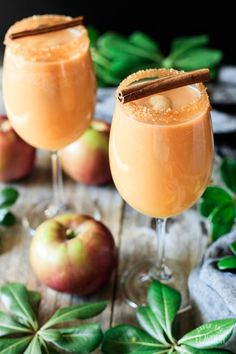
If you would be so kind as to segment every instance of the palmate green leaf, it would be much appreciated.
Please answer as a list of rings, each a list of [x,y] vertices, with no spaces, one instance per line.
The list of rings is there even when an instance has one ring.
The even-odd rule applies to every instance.
[[[97,29],[92,26],[88,26],[87,29],[90,41],[90,46],[96,46],[96,43],[99,37],[99,33]]]
[[[24,354],[42,354],[41,345],[41,343],[38,336],[36,335],[35,335],[25,351]]]
[[[47,331],[44,331],[43,337],[49,341],[51,341],[54,345],[60,349],[67,351],[67,352],[80,354],[84,353],[89,353],[96,349],[99,345],[102,339],[102,332],[99,324],[94,323],[76,327],[53,329],[50,330],[50,336],[45,335]]]
[[[132,351],[132,353],[130,354],[165,354],[174,353],[173,350],[170,350],[166,348],[166,349],[150,350],[143,351],[142,349],[142,351],[138,350],[136,351]]]
[[[8,339],[8,338],[1,339],[0,342],[0,353],[3,354],[17,354],[24,353],[24,351],[29,343],[32,339],[32,336],[27,336],[29,337],[12,338]]]
[[[119,58],[122,53],[126,54],[130,54],[133,56],[137,56],[141,58],[152,60],[152,61],[159,60],[159,55],[158,53],[154,54],[153,52],[148,51],[144,48],[138,47],[130,42],[129,41],[128,39],[116,33],[111,32],[107,32],[101,36],[100,37],[97,42],[97,45],[100,53],[106,57],[113,60],[117,58]]]
[[[199,210],[202,215],[206,217],[208,217],[212,212],[215,208],[228,203],[233,203],[233,200],[230,194],[222,188],[217,186],[209,186],[205,191],[202,196],[200,200],[199,206]]]
[[[15,189],[10,187],[6,187],[0,191],[0,208],[8,208],[13,205],[16,201],[19,195],[18,191]]]
[[[214,49],[202,48],[198,48],[187,52],[183,57],[180,57],[174,61],[174,68],[181,70],[186,70],[186,71],[208,67],[209,68],[213,67],[218,64],[219,64],[223,56],[223,55],[222,51]]]
[[[109,74],[110,61],[106,58],[100,54],[98,50],[92,47],[91,52],[94,66],[98,83],[100,87],[108,86],[113,86],[118,85],[119,81],[119,78],[115,78],[115,77]]]
[[[39,292],[35,291],[29,291],[28,289],[29,302],[31,306],[31,307],[36,315],[38,314],[38,311],[41,299],[41,294]]]
[[[236,241],[232,243],[229,245],[229,247],[232,253],[236,256]]]
[[[149,306],[141,306],[143,307],[139,307],[136,313],[137,318],[139,323],[146,332],[161,343],[166,344],[168,344],[164,335],[163,329],[160,324],[158,319],[155,314],[150,308]]]
[[[156,280],[154,280],[151,284],[148,289],[148,303],[150,307],[155,314],[157,319],[168,337],[173,342],[172,329],[172,324],[178,311],[180,307],[181,301],[181,296],[179,292],[174,289],[167,286]]]
[[[44,329],[42,330],[41,328],[40,332],[40,336],[47,342],[53,342],[61,338],[61,334],[60,334],[59,330],[55,329]]]
[[[235,210],[234,202],[231,196],[223,189],[220,187],[212,186],[207,188],[201,199],[199,206],[199,210],[202,215],[206,217],[210,217],[210,220],[212,224],[212,237],[213,241],[217,240],[221,236],[225,234],[231,230],[234,223],[235,215],[236,215]]]
[[[92,60],[93,58],[94,63],[98,64],[106,69],[108,69],[109,65],[110,65],[110,61],[106,58],[103,58],[105,57],[101,55],[99,51],[95,48],[91,48]]]
[[[54,325],[70,321],[76,320],[87,319],[95,316],[99,314],[105,309],[107,305],[107,301],[100,301],[102,302],[92,303],[86,303],[68,307],[61,308],[55,312],[51,318],[43,325],[42,329],[45,329],[54,326]]]
[[[7,209],[0,209],[0,225],[6,226],[10,226],[14,225],[14,224],[16,220],[16,219],[13,213],[11,212]]]
[[[146,351],[140,350],[142,351],[138,350],[136,352],[136,350],[131,352],[131,354],[167,354],[172,353],[170,354],[174,353],[172,349],[170,350],[166,348],[165,349],[151,350],[144,350]]]
[[[139,47],[147,50],[156,54],[158,51],[160,54],[160,49],[156,41],[154,40],[149,36],[143,32],[139,31],[134,31],[129,37],[129,42]]]
[[[112,328],[105,332],[101,350],[103,354],[114,354],[114,349],[116,354],[141,353],[168,353],[168,348],[156,340],[148,334],[142,330],[133,326],[129,325],[121,325],[116,327]]]
[[[40,338],[41,344],[41,348],[42,354],[57,354],[60,352],[56,350],[51,344],[47,343]]]
[[[222,163],[220,168],[221,174],[221,176],[224,182],[229,189],[235,193],[236,193],[236,165],[235,161],[229,158],[225,158]]]
[[[30,304],[28,292],[26,288],[23,284],[17,283],[12,283],[5,285],[0,288],[0,296],[1,300],[8,311],[22,323],[28,327],[37,330],[38,324],[35,314],[32,309]]]
[[[207,35],[199,35],[201,36],[185,37],[178,37],[173,40],[171,44],[171,50],[170,54],[171,58],[175,59],[179,57],[180,57],[191,49],[206,46],[209,42],[209,36]]]
[[[212,224],[212,240],[215,241],[220,237],[225,234],[229,232],[232,228],[234,223],[234,221],[236,214],[235,206],[233,202],[231,202],[226,204],[220,205],[216,208],[214,209],[209,218]]]
[[[177,348],[177,352],[183,354],[226,354],[231,352],[225,351],[227,350],[215,349],[198,349],[191,347],[187,345],[181,345],[181,346]]]
[[[96,71],[97,80],[99,81],[99,85],[103,87],[104,86],[114,86],[118,85],[120,80],[109,73],[108,70],[95,62],[94,61],[95,73]]]
[[[110,75],[114,76],[122,80],[127,76],[132,73],[139,70],[149,68],[154,64],[141,59],[137,57],[131,56],[133,57],[121,57],[112,62],[110,66],[108,71]]]
[[[0,337],[12,334],[23,333],[21,334],[27,333],[31,333],[31,330],[27,328],[13,319],[12,317],[0,311]]]
[[[217,262],[217,265],[218,269],[223,270],[232,270],[236,271],[236,256],[229,256],[225,257],[221,259]]]
[[[236,319],[226,319],[222,320],[218,320],[207,323],[197,328],[183,336],[178,342],[178,344],[185,344],[198,349],[216,348],[223,345],[228,341],[232,334],[234,328],[236,324]]]

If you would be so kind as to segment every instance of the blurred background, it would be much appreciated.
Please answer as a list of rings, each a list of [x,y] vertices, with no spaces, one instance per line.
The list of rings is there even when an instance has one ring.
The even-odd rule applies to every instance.
[[[27,16],[34,14],[52,13],[67,14],[73,16],[84,15],[86,20],[86,24],[92,25],[102,32],[109,30],[117,31],[123,34],[127,35],[136,30],[141,30],[154,37],[158,42],[165,53],[169,50],[170,41],[176,36],[206,34],[210,34],[210,47],[222,49],[224,53],[224,63],[231,64],[236,63],[235,38],[235,12],[233,8],[233,1],[216,2],[204,1],[189,1],[185,3],[180,1],[147,1],[143,2],[119,1],[111,1],[105,4],[101,1],[75,0],[0,0],[0,36],[2,42],[7,29],[13,22]],[[3,52],[3,45],[1,44],[0,51]]]

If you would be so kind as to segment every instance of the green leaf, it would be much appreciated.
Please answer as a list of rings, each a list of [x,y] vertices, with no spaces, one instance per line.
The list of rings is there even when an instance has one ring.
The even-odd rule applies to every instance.
[[[137,57],[130,57],[132,58],[126,57],[121,58],[117,59],[111,63],[109,70],[109,74],[113,75],[121,80],[123,79],[130,74],[136,71],[143,69],[150,68],[151,64],[144,61]]]
[[[22,333],[31,333],[31,331],[27,328],[13,319],[13,318],[6,314],[0,311],[0,337],[3,336],[11,334]]]
[[[28,290],[29,301],[31,306],[31,307],[36,315],[38,314],[38,311],[41,299],[41,294],[39,292],[35,291],[30,291]]]
[[[151,284],[148,289],[148,303],[155,314],[157,319],[171,341],[173,342],[173,339],[171,327],[181,303],[181,296],[179,292],[174,289],[167,286],[156,280],[154,280]]]
[[[94,64],[95,70],[98,80],[102,81],[103,85],[101,86],[111,85],[109,86],[114,86],[119,84],[119,78],[114,77],[114,75],[111,75],[106,68],[104,68],[100,65],[95,62]]]
[[[51,330],[51,333],[55,331],[55,337],[52,341],[53,344],[60,349],[64,350],[71,353],[89,353],[95,350],[99,345],[102,339],[102,333],[99,324],[93,323],[91,324],[85,325],[77,327],[65,328],[60,328],[56,330]],[[60,336],[56,336],[59,332]]]
[[[43,351],[43,354],[58,354],[59,353],[56,349],[51,346],[47,344],[47,351],[45,351],[47,352]]]
[[[187,70],[185,71],[197,69],[204,68],[208,67],[209,68],[213,67],[218,64],[219,64],[223,56],[223,55],[222,51],[213,49],[209,49],[205,48],[199,49],[198,48],[187,52],[183,57],[180,57],[174,61],[174,68],[181,70]]]
[[[6,285],[5,285],[0,288],[0,292],[1,300],[7,309],[13,316],[17,317],[17,319],[28,327],[33,328],[31,329],[37,330],[38,324],[35,314],[32,309],[30,304],[28,292],[26,288],[23,284],[17,283],[11,283]]]
[[[181,57],[185,54],[190,50],[194,48],[202,47],[208,44],[209,42],[209,36],[207,35],[199,35],[201,36],[187,37],[178,37],[173,40],[171,44],[171,50],[170,57],[174,59]]]
[[[7,226],[12,226],[15,222],[16,220],[14,214],[11,212],[7,210],[9,209],[0,209],[0,225]]]
[[[149,306],[141,306],[143,307],[139,307],[136,313],[137,318],[139,323],[146,332],[161,343],[166,344],[168,344],[164,335],[163,330],[160,324],[158,319],[155,314],[150,308]]]
[[[236,165],[235,161],[229,158],[225,158],[222,163],[221,166],[220,170],[221,172],[221,176],[224,182],[229,189],[235,193],[236,193]]]
[[[205,191],[202,196],[199,205],[199,210],[200,212],[203,216],[208,217],[216,207],[232,202],[233,204],[233,200],[229,193],[222,188],[217,186],[209,186]]]
[[[88,26],[87,28],[90,41],[90,45],[92,46],[96,46],[97,41],[99,37],[99,33],[97,29],[92,26]]]
[[[157,350],[153,350],[155,351],[151,350],[143,351],[144,350],[140,351],[138,350],[136,351],[132,351],[132,353],[130,354],[163,354],[176,353],[172,351],[174,350],[164,349],[159,349]]]
[[[18,191],[15,189],[10,187],[6,187],[0,191],[0,208],[8,208],[13,205],[16,201],[19,195]]]
[[[218,320],[207,323],[197,328],[183,336],[178,342],[178,344],[186,344],[195,348],[202,349],[212,348],[216,348],[223,345],[228,341],[232,334],[234,328],[236,324],[236,319],[226,319],[222,320]]]
[[[101,55],[99,51],[95,48],[91,48],[91,52],[93,61],[97,64],[105,68],[106,70],[109,67],[110,63],[110,62],[107,58],[103,58],[105,57]]]
[[[106,32],[104,35],[100,36],[100,37],[97,42],[98,48],[100,52],[101,53],[106,57],[111,59],[115,59],[120,57],[120,55],[124,54],[128,54],[133,56],[137,56],[141,58],[148,59],[152,61],[159,60],[159,56],[158,52],[156,55],[152,52],[148,51],[145,49],[137,46],[129,42],[129,40],[124,37],[121,36],[116,33],[110,32]]]
[[[154,53],[159,52],[160,52],[159,46],[158,45],[151,37],[140,31],[134,31],[129,37],[129,42],[139,47],[147,50]]]
[[[232,243],[229,245],[229,247],[232,253],[236,256],[236,241]]]
[[[48,343],[44,343],[46,342],[40,337],[40,340],[42,349],[42,353],[45,354],[58,354],[59,352],[52,346]]]
[[[41,344],[39,339],[37,335],[35,335],[25,351],[24,354],[42,354],[41,348]]]
[[[226,257],[225,257],[221,259],[217,262],[217,265],[218,269],[223,270],[236,270],[236,256],[228,256]]]
[[[40,332],[40,336],[47,342],[52,342],[61,338],[61,335],[58,329],[44,329],[42,330],[41,328]]]
[[[24,351],[27,346],[31,340],[32,338],[32,336],[27,336],[29,337],[12,338],[8,339],[9,338],[3,339],[1,337],[0,344],[0,353],[3,354],[17,354],[24,353]]]
[[[42,329],[45,329],[53,326],[60,323],[76,320],[83,319],[87,319],[95,316],[99,314],[105,309],[107,305],[107,301],[100,301],[102,302],[93,303],[89,303],[81,304],[73,306],[61,308],[55,312],[51,318],[43,325]]]
[[[222,354],[231,353],[229,352],[224,350],[218,349],[199,349],[193,348],[187,345],[181,345],[181,346],[177,348],[177,352],[182,354]]]
[[[233,202],[229,202],[231,203],[221,205],[213,210],[213,211],[210,216],[210,220],[212,224],[212,240],[215,241],[220,237],[225,234],[229,232],[232,228],[234,223],[235,215],[235,206]]]
[[[129,325],[121,325],[116,327],[112,328],[105,332],[103,341],[101,349],[103,354],[114,354],[114,347],[116,354],[139,353],[168,353],[167,347],[160,343],[152,337],[142,330],[133,326]]]

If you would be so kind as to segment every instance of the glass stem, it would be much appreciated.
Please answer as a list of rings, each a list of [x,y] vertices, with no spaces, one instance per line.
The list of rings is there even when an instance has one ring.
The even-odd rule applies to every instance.
[[[58,211],[62,206],[64,202],[63,184],[62,171],[61,164],[60,155],[58,151],[52,151],[51,153],[52,173],[53,193],[53,197],[52,204],[53,208]]]
[[[157,252],[158,260],[157,258],[158,274],[158,278],[161,280],[168,280],[170,279],[172,274],[170,270],[166,265],[165,262],[165,252],[166,232],[166,220],[168,219],[163,219],[157,218],[156,220],[156,224],[157,244]]]

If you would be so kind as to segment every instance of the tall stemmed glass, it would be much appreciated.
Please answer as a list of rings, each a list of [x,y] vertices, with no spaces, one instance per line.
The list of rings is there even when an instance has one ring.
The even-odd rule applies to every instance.
[[[121,195],[127,203],[140,212],[156,219],[156,227],[158,250],[155,263],[151,265],[149,260],[136,265],[125,274],[122,281],[127,300],[133,306],[145,302],[147,287],[151,279],[156,278],[168,284],[172,284],[183,293],[183,273],[176,263],[172,269],[165,258],[165,232],[166,219],[181,213],[192,206],[199,198],[209,182],[212,168],[213,156],[213,141],[210,114],[210,105],[204,84],[194,84],[148,97],[124,104],[117,99],[112,123],[109,147],[110,162],[112,175],[116,186]],[[120,84],[118,91],[127,87],[140,80],[144,81],[151,78],[159,78],[169,75],[178,75],[178,71],[161,69],[149,69],[151,70],[140,71],[130,76]],[[187,302],[186,297],[183,301],[183,307]]]
[[[70,17],[55,15],[44,15],[30,17],[16,23],[8,30],[5,39],[6,48],[4,57],[3,80],[3,93],[8,117],[17,133],[27,142],[35,147],[51,151],[53,182],[53,196],[51,200],[40,202],[33,206],[27,215],[26,219],[31,231],[44,219],[55,215],[60,212],[70,209],[70,207],[65,201],[63,193],[62,175],[58,150],[77,139],[89,126],[95,108],[96,82],[91,59],[88,36],[85,27],[79,26],[49,33],[21,38],[13,40],[9,37],[11,33],[48,25],[52,25],[68,21]]]

